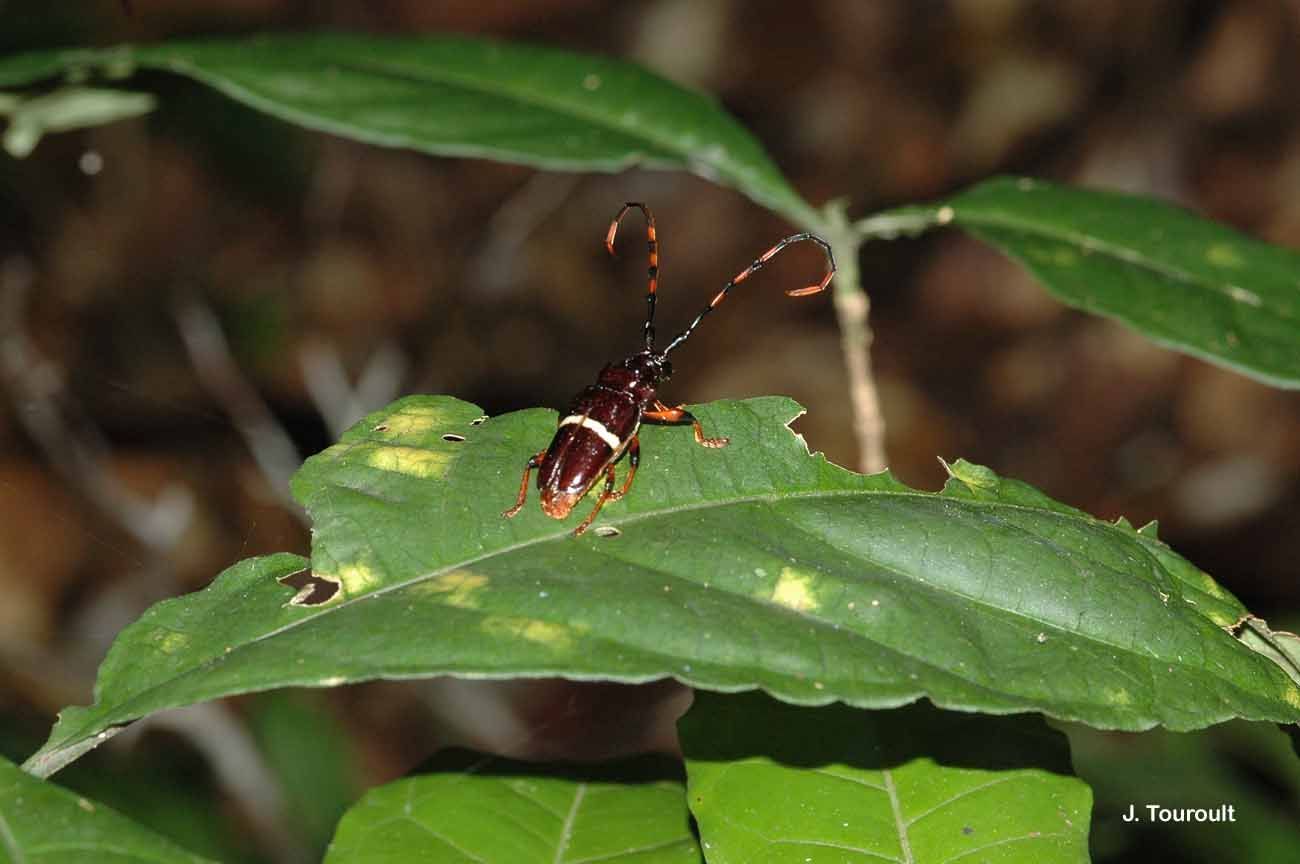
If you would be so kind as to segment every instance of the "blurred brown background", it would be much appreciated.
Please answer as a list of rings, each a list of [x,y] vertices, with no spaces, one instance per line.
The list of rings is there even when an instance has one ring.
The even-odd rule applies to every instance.
[[[657,213],[662,252],[660,331],[679,329],[728,277],[791,227],[736,193],[684,174],[560,175],[477,161],[438,159],[303,133],[178,79],[144,74],[132,82],[158,94],[159,108],[150,118],[45,139],[27,161],[0,156],[0,381],[0,711],[38,734],[61,705],[87,701],[95,667],[115,633],[155,600],[200,587],[236,559],[273,550],[307,551],[306,527],[285,500],[285,474],[364,412],[409,391],[452,394],[496,413],[539,405],[559,407],[604,364],[638,347],[645,267],[637,226],[615,262],[601,248],[607,222],[624,200],[646,200]],[[1027,174],[1167,198],[1271,242],[1300,249],[1300,3],[1275,1],[1126,3],[1120,0],[905,2],[694,2],[690,0],[318,3],[283,0],[135,0],[130,17],[117,2],[57,4],[0,1],[3,50],[293,29],[484,34],[616,55],[713,94],[752,131],[811,203],[847,198],[852,216],[945,194],[994,173]],[[1161,521],[1161,536],[1278,625],[1297,623],[1300,546],[1300,398],[1159,348],[1115,324],[1064,309],[998,253],[955,233],[867,246],[863,257],[891,467],[905,482],[935,489],[943,480],[937,456],[977,460],[1099,516]],[[665,399],[692,402],[781,392],[809,408],[797,426],[814,448],[847,465],[856,461],[838,334],[828,300],[787,301],[778,292],[820,267],[815,251],[788,255],[739,294],[678,353]],[[379,688],[351,707],[401,723],[406,697]]]

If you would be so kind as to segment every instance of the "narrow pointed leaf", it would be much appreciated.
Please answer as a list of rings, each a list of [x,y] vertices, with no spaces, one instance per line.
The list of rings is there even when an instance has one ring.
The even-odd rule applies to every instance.
[[[1260,241],[1176,207],[1158,201],[1110,192],[1064,187],[1037,180],[1002,178],[982,183],[947,200],[930,205],[900,208],[862,224],[897,225],[910,232],[942,224],[959,225],[1024,264],[1052,294],[1073,307],[1118,319],[1157,342],[1280,387],[1300,388],[1300,253]]]
[[[679,763],[662,757],[648,757],[596,767],[546,766],[483,757],[458,751],[439,755],[433,772],[407,778],[370,791],[342,819],[325,859],[326,864],[357,864],[384,861],[458,862],[482,864],[570,864],[599,861],[603,864],[699,864],[702,859],[690,827]]]
[[[250,106],[296,124],[384,146],[407,147],[439,155],[487,158],[554,169],[616,171],[635,165],[688,170],[737,189],[762,204],[806,224],[817,216],[795,193],[754,138],[712,100],[623,61],[541,47],[469,38],[387,37],[350,34],[278,34],[253,38],[24,54],[0,60],[0,87],[25,85],[60,70],[84,75],[89,70],[161,69],[190,77]]]
[[[1087,863],[1091,791],[1071,773],[1067,740],[1037,717],[996,718],[940,711],[924,703],[887,711],[861,711],[838,705],[812,709],[781,704],[759,694],[728,696],[702,693],[679,725],[688,778],[688,799],[710,864],[756,864],[788,861],[815,864],[870,864],[887,861],[927,864],[962,860],[1033,864]]]
[[[311,569],[281,584],[302,562],[293,555],[259,559],[232,567],[203,592],[161,603],[121,634],[100,671],[95,706],[67,711],[31,767],[52,771],[114,726],[166,707],[253,689],[446,674],[479,677],[556,676],[636,682],[671,677],[702,688],[732,691],[759,687],[787,701],[891,708],[926,695],[942,706],[1000,713],[1034,710],[1109,728],[1197,728],[1232,717],[1300,721],[1300,691],[1275,661],[1242,645],[1229,632],[1247,613],[1238,601],[1150,534],[1088,516],[979,466],[957,461],[942,493],[919,493],[886,475],[856,475],[812,454],[785,425],[801,412],[789,399],[774,397],[698,406],[706,431],[732,438],[722,450],[696,446],[688,428],[646,425],[641,432],[642,462],[629,496],[607,506],[591,531],[577,539],[571,533],[590,501],[565,521],[551,520],[532,498],[515,519],[505,519],[527,457],[545,446],[555,429],[556,413],[537,409],[486,420],[475,406],[448,397],[409,397],[369,416],[301,469],[293,487],[314,521]]]
[[[202,864],[207,860],[191,854],[170,841],[148,830],[109,808],[24,772],[12,763],[0,757],[0,864],[78,864],[89,861],[117,864]]]

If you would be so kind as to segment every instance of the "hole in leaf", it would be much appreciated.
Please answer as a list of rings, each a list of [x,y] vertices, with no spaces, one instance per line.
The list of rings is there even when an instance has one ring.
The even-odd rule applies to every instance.
[[[485,414],[469,422],[471,426],[478,426],[485,422],[489,419]]]
[[[606,537],[613,537],[618,536],[621,534],[620,530],[612,526],[599,526],[592,530],[597,536]]]
[[[383,424],[380,424],[372,428],[372,432],[381,432],[388,431],[389,427],[387,423]]]
[[[462,442],[467,439],[463,436],[451,433],[442,435],[442,440],[450,442]]]
[[[288,606],[314,606],[324,604],[337,596],[341,587],[338,579],[319,575],[308,569],[303,569],[279,578],[281,584],[296,589],[297,593],[289,601]]]

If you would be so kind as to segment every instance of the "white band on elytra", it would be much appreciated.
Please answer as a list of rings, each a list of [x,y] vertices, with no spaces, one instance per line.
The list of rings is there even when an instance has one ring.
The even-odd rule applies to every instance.
[[[602,423],[585,415],[570,415],[559,422],[558,426],[571,425],[578,425],[592,431],[613,450],[617,451],[623,442]]]

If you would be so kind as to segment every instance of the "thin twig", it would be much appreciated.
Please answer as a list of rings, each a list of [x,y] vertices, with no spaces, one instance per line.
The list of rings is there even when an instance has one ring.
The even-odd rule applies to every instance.
[[[514,277],[521,266],[522,248],[528,239],[546,219],[569,197],[580,181],[581,175],[541,171],[530,178],[498,207],[489,221],[485,239],[475,254],[473,266],[479,292],[499,296],[518,280]]]
[[[408,360],[392,339],[387,339],[371,354],[354,387],[350,382],[339,354],[332,344],[310,343],[301,350],[299,358],[306,390],[334,438],[340,437],[343,432],[367,413],[389,402],[397,396],[409,365]]]
[[[59,404],[64,392],[61,374],[41,356],[27,336],[23,323],[25,303],[33,280],[30,263],[17,257],[0,262],[0,370],[15,406],[15,413],[50,464],[99,510],[150,551],[164,556],[174,547],[190,524],[193,512],[193,494],[185,487],[174,483],[165,487],[154,501],[143,498],[122,484],[104,466],[106,448],[98,431],[89,420],[83,417],[74,430],[69,418],[70,406]]]
[[[308,524],[307,515],[289,494],[289,480],[303,460],[291,439],[254,388],[242,374],[230,351],[216,315],[194,295],[179,299],[174,310],[181,335],[200,380],[222,406],[246,444],[276,498],[304,524]]]

